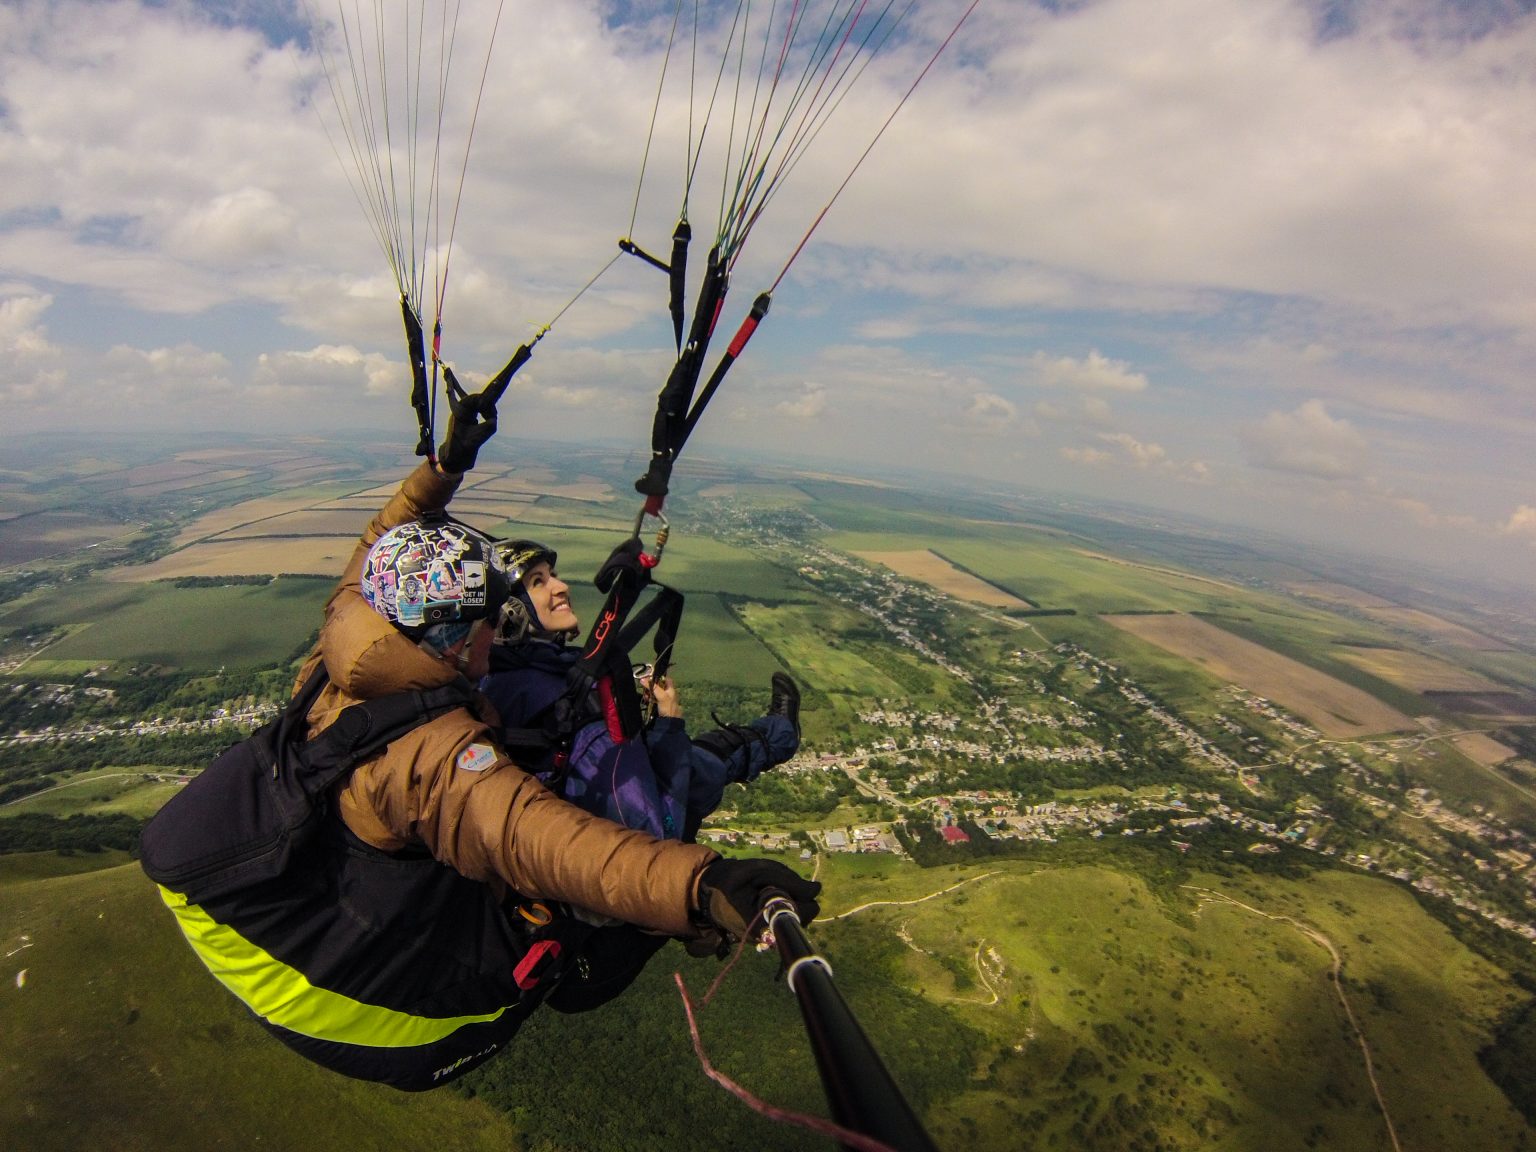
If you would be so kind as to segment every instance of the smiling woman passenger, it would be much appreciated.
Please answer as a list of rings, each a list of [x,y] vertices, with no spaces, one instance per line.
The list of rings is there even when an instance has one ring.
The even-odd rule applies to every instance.
[[[640,690],[655,707],[656,717],[638,739],[618,742],[609,732],[594,692],[565,706],[579,708],[583,721],[571,746],[564,777],[557,780],[554,748],[533,768],[573,804],[663,839],[694,840],[702,820],[718,806],[728,782],[753,782],[761,772],[791,758],[799,746],[799,690],[786,673],[773,674],[767,712],[746,726],[728,725],[689,740],[676,685],[668,676],[653,677],[647,669],[639,679]],[[558,575],[556,551],[530,539],[502,543],[498,556],[511,584],[491,658],[491,674],[480,684],[509,732],[539,730],[566,698],[569,673],[582,653],[568,642],[580,632],[580,622],[570,602],[569,587]]]

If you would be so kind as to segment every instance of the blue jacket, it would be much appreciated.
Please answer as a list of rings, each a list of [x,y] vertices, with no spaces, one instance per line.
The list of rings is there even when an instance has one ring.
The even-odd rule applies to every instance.
[[[692,747],[681,718],[657,717],[637,739],[615,742],[595,698],[582,703],[590,718],[578,728],[571,752],[568,773],[559,788],[566,800],[592,813],[661,838],[680,839],[705,813],[690,821],[688,804],[693,767]],[[481,682],[481,691],[492,701],[507,729],[537,728],[566,690],[568,674],[581,655],[578,649],[543,641],[532,641],[516,646],[498,646],[492,651],[491,673]],[[551,751],[541,763],[526,766],[548,781],[553,768]]]

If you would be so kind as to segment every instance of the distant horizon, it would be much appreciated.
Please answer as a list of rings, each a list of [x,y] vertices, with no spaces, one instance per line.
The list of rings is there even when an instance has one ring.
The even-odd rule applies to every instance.
[[[1387,557],[1326,542],[1308,541],[1283,532],[1121,498],[996,483],[978,487],[973,476],[923,467],[712,446],[702,439],[678,460],[677,477],[686,479],[693,464],[725,465],[754,471],[817,472],[834,482],[838,477],[883,483],[899,491],[968,499],[1007,508],[1008,501],[1017,502],[1014,512],[1027,518],[1030,504],[1048,504],[1061,513],[1107,522],[1114,517],[1134,517],[1140,530],[1210,534],[1300,568],[1319,569],[1344,583],[1351,579],[1398,587],[1402,595],[1417,577],[1432,584],[1416,591],[1463,600],[1492,595],[1500,598],[1499,604],[1467,604],[1497,615],[1518,614],[1530,630],[1528,642],[1536,643],[1536,589],[1518,582],[1503,583],[1494,575],[1455,569],[1414,557]],[[95,445],[157,456],[236,445],[370,445],[402,466],[401,476],[416,460],[401,421],[395,447],[358,428],[290,435],[245,429],[204,430],[194,435],[175,430],[123,429],[93,437]],[[483,451],[482,461],[502,466],[517,466],[506,450],[513,446],[530,448],[533,459],[559,455],[562,448],[614,451],[616,469],[620,457],[642,462],[649,454],[648,442],[628,443],[614,436],[561,440],[522,437],[502,429]],[[22,458],[35,453],[47,459],[62,445],[84,455],[91,449],[76,436],[61,432],[37,434],[29,444],[0,445],[0,481]]]

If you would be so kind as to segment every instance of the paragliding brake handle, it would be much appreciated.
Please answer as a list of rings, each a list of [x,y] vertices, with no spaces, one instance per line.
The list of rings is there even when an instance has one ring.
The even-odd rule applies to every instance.
[[[639,558],[641,565],[648,569],[653,569],[659,564],[670,533],[670,523],[660,508],[664,497],[650,496],[635,519],[633,537],[639,538],[647,518],[655,519],[659,524],[655,538],[654,549],[652,553],[641,552]]]

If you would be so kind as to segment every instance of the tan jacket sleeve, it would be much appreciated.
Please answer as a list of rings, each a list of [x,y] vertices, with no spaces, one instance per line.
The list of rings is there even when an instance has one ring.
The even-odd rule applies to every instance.
[[[581,810],[557,796],[511,762],[493,742],[489,730],[460,711],[439,718],[392,745],[384,756],[356,771],[341,795],[341,813],[352,830],[380,848],[393,849],[418,840],[439,860],[473,880],[499,879],[524,896],[561,900],[647,928],[678,935],[692,935],[689,914],[697,876],[718,854],[701,846],[657,839]]]
[[[462,480],[462,475],[440,473],[430,461],[424,461],[402,481],[399,489],[366,528],[326,606],[327,615],[338,594],[345,590],[358,588],[367,555],[373,544],[390,529],[419,518],[425,513],[439,511],[447,507]]]

